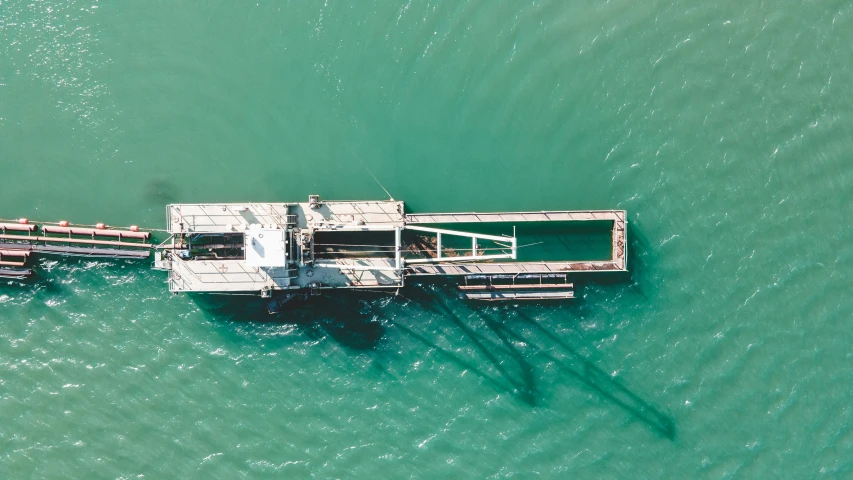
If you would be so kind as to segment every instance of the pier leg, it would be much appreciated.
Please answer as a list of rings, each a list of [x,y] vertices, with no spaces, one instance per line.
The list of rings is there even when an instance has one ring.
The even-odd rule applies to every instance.
[[[395,267],[398,272],[402,271],[402,261],[401,254],[402,254],[401,247],[402,249],[401,240],[401,231],[402,231],[400,227],[395,227]]]

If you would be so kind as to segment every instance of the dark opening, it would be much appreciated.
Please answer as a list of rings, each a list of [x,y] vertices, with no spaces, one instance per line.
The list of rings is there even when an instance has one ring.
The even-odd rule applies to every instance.
[[[191,249],[191,257],[198,259],[245,259],[244,244],[244,233],[225,233],[223,234],[196,234],[188,236]]]
[[[516,226],[516,233],[518,240],[518,261],[603,261],[610,260],[612,256],[612,234],[613,222],[609,220],[600,221],[548,222],[519,222]],[[436,235],[413,231],[404,231],[404,252],[410,258],[428,258],[435,257]],[[458,223],[456,224],[430,225],[431,227],[493,235],[502,235],[511,236],[513,232],[513,225],[509,223],[474,223],[470,224]],[[447,235],[442,235],[443,257],[466,256],[471,255],[472,243],[470,238]],[[506,253],[510,251],[505,245],[510,243],[509,239],[505,242],[496,242],[485,240],[478,240],[478,255],[484,255]],[[508,260],[494,260],[499,262]]]
[[[357,258],[386,258],[395,256],[395,243],[394,232],[384,231],[380,232],[372,231],[359,232],[337,231],[317,231],[314,236],[314,250],[316,259]]]

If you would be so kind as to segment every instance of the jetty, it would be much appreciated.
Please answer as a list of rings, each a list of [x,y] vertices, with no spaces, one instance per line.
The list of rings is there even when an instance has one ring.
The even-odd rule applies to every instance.
[[[170,293],[248,294],[277,299],[276,304],[334,289],[398,289],[404,287],[408,278],[445,276],[460,278],[460,298],[475,300],[540,300],[573,298],[573,284],[568,282],[568,274],[587,272],[623,272],[627,270],[626,212],[622,210],[465,213],[406,213],[404,202],[392,200],[364,201],[328,201],[312,194],[305,203],[218,203],[174,204],[166,206],[166,240],[152,244],[151,232],[135,227],[116,229],[99,224],[92,228],[64,223],[37,226],[25,220],[0,224],[0,277],[21,278],[33,273],[25,266],[31,254],[80,255],[132,259],[153,259],[154,268],[167,272]],[[610,259],[587,261],[519,261],[516,225],[533,222],[609,222],[610,225]],[[494,234],[496,228],[508,233]]]
[[[20,219],[16,222],[0,222],[0,278],[22,279],[33,275],[33,270],[27,267],[27,262],[32,254],[53,254],[71,256],[140,259],[150,259],[153,244],[147,243],[152,233],[141,231],[135,225],[126,230],[108,228],[102,223],[89,228],[71,225],[65,220],[49,225],[38,225],[31,223],[26,219]]]
[[[326,201],[311,195],[306,203],[176,204],[167,206],[169,239],[158,247],[155,256],[155,268],[169,272],[169,289],[173,292],[251,293],[269,297],[277,293],[316,292],[333,289],[363,289],[402,288],[409,277],[430,276],[553,278],[546,276],[571,272],[626,272],[626,214],[622,210],[407,214],[402,201]],[[518,261],[518,238],[514,235],[497,235],[453,229],[453,224],[510,226],[525,222],[581,222],[604,221],[611,223],[611,258],[605,261]],[[469,284],[464,290],[467,298],[558,298],[571,298],[571,285],[534,284],[519,286],[512,283],[496,288],[491,282],[481,288]]]

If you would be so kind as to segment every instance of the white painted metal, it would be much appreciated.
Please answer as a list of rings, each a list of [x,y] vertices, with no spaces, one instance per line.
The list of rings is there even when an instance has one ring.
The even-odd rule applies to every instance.
[[[403,201],[332,201],[318,200],[312,208],[310,203],[181,204],[168,206],[168,228],[173,237],[159,246],[165,253],[155,262],[159,267],[169,269],[169,287],[175,292],[265,293],[305,288],[397,288],[403,285],[406,275],[516,274],[521,272],[624,271],[626,267],[626,216],[624,211],[580,211],[477,213],[405,215]],[[514,227],[512,236],[491,235],[420,226],[426,224],[483,222],[576,221],[579,220],[613,220],[613,259],[601,262],[507,262],[517,259],[518,244]],[[301,245],[303,239],[311,240],[316,232],[364,232],[369,231],[394,231],[395,253],[387,256],[314,260],[312,243]],[[216,234],[244,235],[244,254],[225,253],[223,259],[192,255],[188,246],[193,234]],[[405,259],[401,231],[406,229],[436,235],[436,252],[434,258]],[[472,239],[471,256],[446,257],[445,247],[446,235]],[[492,242],[503,250],[501,254],[483,255],[493,250],[477,243],[482,241]]]
[[[502,259],[516,259],[516,247],[509,246],[511,253],[503,254],[479,255],[478,240],[482,239],[497,242],[505,242],[510,239],[513,245],[517,245],[517,241],[516,237],[499,236],[427,227],[413,226],[405,226],[410,230],[436,234],[436,245],[437,253],[435,258],[406,259],[405,263],[410,264],[443,263],[457,263],[471,261],[491,260]],[[442,235],[452,235],[471,238],[472,246],[472,255],[453,257],[444,257],[442,254]]]
[[[469,237],[495,241],[506,241],[512,237],[504,236],[499,236],[475,233],[435,228],[407,225],[405,228],[409,230],[420,231],[431,233],[440,233],[465,237]]]
[[[400,271],[402,270],[402,233],[402,228],[398,226],[399,227],[395,227],[395,265],[397,270]]]
[[[605,220],[624,221],[625,215],[625,210],[590,210],[586,211],[551,211],[529,212],[492,212],[480,213],[476,212],[462,213],[439,213],[409,214],[405,216],[407,224],[417,223],[422,224],[470,223],[493,222],[529,222],[552,221],[590,221]]]
[[[254,267],[283,267],[287,265],[287,257],[285,245],[285,231],[280,229],[259,228],[261,226],[255,226],[245,233],[245,261],[247,266]]]
[[[257,224],[282,226],[295,224],[297,228],[321,228],[331,225],[361,230],[379,229],[392,230],[394,225],[403,225],[405,221],[403,202],[379,201],[322,201],[316,209],[310,208],[310,203],[189,204],[176,204],[167,206],[167,217],[170,233],[224,233],[245,231],[250,224]]]
[[[420,264],[437,263],[440,261],[445,264],[454,264],[472,261],[504,259],[513,259],[512,254],[495,254],[493,255],[461,256],[455,257],[443,257],[442,259],[430,258],[404,259],[406,264]]]

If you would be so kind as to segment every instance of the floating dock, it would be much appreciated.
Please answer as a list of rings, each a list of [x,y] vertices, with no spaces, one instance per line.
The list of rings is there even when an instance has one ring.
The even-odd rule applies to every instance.
[[[480,275],[521,274],[593,271],[626,271],[626,211],[610,210],[608,211],[558,211],[495,213],[459,213],[413,214],[406,215],[406,224],[411,225],[423,224],[484,223],[502,223],[513,224],[525,222],[572,222],[611,221],[611,236],[612,254],[610,259],[605,261],[522,262],[460,263],[439,262],[427,265],[411,265],[406,268],[409,275]]]
[[[353,289],[401,288],[407,277],[428,276],[503,276],[563,274],[570,272],[626,271],[626,214],[621,210],[407,214],[401,201],[325,201],[312,195],[306,203],[178,204],[167,206],[168,240],[156,248],[155,267],[169,272],[169,289],[173,292],[250,293],[270,297],[279,292],[286,293],[344,288]],[[523,222],[580,222],[606,221],[612,224],[612,256],[607,261],[517,261],[518,242],[515,235],[493,235],[447,228],[451,224],[514,225]],[[472,291],[466,298],[572,298],[565,292],[572,287],[535,286],[508,289],[495,288],[479,295]]]
[[[541,300],[574,298],[573,286],[565,277],[572,272],[626,272],[626,212],[622,210],[406,214],[403,201],[326,201],[313,194],[306,203],[176,204],[166,206],[166,241],[153,244],[151,232],[134,227],[119,229],[100,224],[93,226],[70,225],[67,221],[37,225],[25,220],[0,224],[0,277],[20,279],[33,274],[26,264],[32,253],[148,260],[154,251],[154,268],[168,272],[168,289],[174,293],[250,294],[277,298],[276,306],[332,289],[399,289],[409,277],[451,276],[463,278],[459,297],[472,300]],[[611,258],[597,261],[519,261],[516,225],[533,222],[610,222]],[[499,235],[470,231],[497,227],[512,234]],[[455,229],[453,224],[463,226],[466,230]]]

